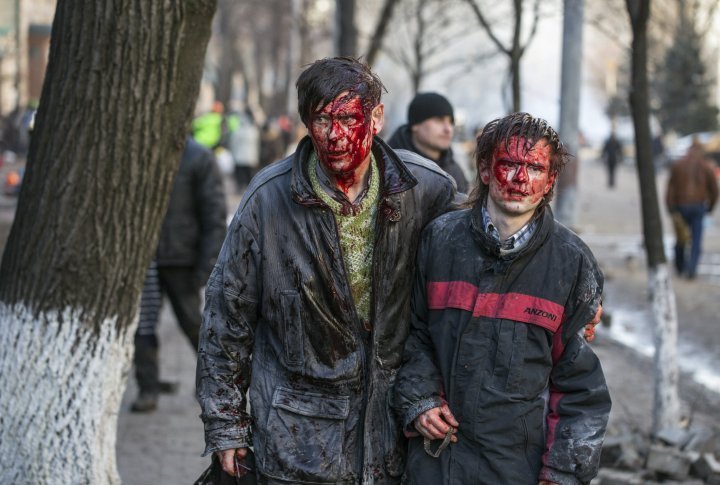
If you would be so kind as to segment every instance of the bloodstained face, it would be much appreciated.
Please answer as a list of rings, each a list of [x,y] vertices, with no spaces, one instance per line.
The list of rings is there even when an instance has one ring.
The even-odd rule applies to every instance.
[[[556,174],[550,172],[551,148],[544,139],[539,141],[527,152],[525,146],[526,138],[512,136],[507,146],[502,142],[496,149],[493,155],[490,168],[485,164],[480,167],[482,182],[489,186],[489,197],[495,207],[507,215],[512,216],[520,216],[532,214],[542,201],[543,197],[552,189]]]
[[[383,105],[379,104],[369,111],[364,108],[360,98],[349,92],[344,92],[310,117],[309,133],[319,160],[328,174],[334,177],[339,187],[345,191],[356,182],[356,171],[360,168],[365,168],[369,162],[373,136],[382,128],[383,118]]]

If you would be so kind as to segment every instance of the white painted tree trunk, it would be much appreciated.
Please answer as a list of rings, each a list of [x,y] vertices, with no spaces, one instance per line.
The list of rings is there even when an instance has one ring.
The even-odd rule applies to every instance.
[[[67,309],[62,312],[50,312],[35,316],[22,304],[10,306],[0,302],[0,426],[0,484],[88,484],[99,485],[120,483],[115,456],[117,416],[130,365],[135,324],[118,332],[115,318],[100,322],[88,321],[81,310]]]
[[[653,435],[665,428],[677,427],[680,421],[680,406],[678,388],[677,332],[678,326],[675,296],[672,286],[668,264],[664,263],[649,268],[649,284],[655,332],[654,336],[655,346],[655,386],[653,420]]]

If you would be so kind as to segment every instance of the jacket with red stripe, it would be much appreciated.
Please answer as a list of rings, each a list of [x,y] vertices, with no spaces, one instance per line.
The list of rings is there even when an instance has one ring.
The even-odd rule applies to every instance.
[[[600,362],[582,336],[584,325],[593,319],[601,300],[603,277],[589,248],[573,233],[555,221],[549,207],[543,210],[532,238],[515,253],[500,255],[499,243],[484,231],[480,204],[474,208],[446,214],[433,221],[424,231],[418,254],[417,274],[413,297],[412,326],[397,379],[393,405],[408,432],[412,430],[412,421],[423,412],[447,402],[459,423],[458,440],[434,459],[424,451],[422,436],[410,440],[406,475],[407,483],[467,484],[486,483],[536,484],[540,478],[561,484],[588,483],[596,474],[611,403]]]

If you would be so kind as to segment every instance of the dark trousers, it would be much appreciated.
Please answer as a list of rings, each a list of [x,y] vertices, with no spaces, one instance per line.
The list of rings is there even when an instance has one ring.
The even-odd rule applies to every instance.
[[[617,162],[608,162],[607,166],[608,172],[608,187],[613,188],[615,185],[615,174],[616,170]]]
[[[692,278],[696,276],[698,263],[701,255],[702,246],[703,221],[706,211],[706,207],[704,203],[698,203],[694,204],[687,204],[676,206],[678,210],[690,229],[691,241],[690,255],[689,259],[685,259],[685,246],[677,243],[675,249],[676,265],[679,271]]]
[[[169,299],[178,323],[193,349],[197,352],[201,321],[200,300],[200,288],[197,287],[195,274],[192,267],[158,267],[152,262],[147,272],[141,299],[139,323],[135,336],[135,352],[134,361],[137,379],[141,392],[158,392],[159,370],[158,357],[159,343],[156,332],[163,298],[165,294]]]

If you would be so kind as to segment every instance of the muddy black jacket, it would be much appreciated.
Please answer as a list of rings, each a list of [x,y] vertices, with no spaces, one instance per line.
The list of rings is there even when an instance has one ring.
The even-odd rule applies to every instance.
[[[174,181],[167,209],[161,228],[156,255],[157,266],[190,267],[194,269],[198,288],[204,285],[213,267],[226,233],[226,204],[221,175],[213,153],[188,137]]]
[[[455,181],[459,192],[464,193],[468,193],[468,183],[465,175],[462,169],[454,159],[452,149],[450,148],[441,153],[439,160],[434,161],[437,165],[450,175]],[[388,141],[388,145],[395,149],[402,149],[411,151],[419,154],[423,156],[417,147],[413,144],[410,128],[407,124],[399,127],[394,133]]]
[[[393,151],[376,136],[372,147],[381,172],[381,192],[377,215],[373,268],[372,332],[365,330],[356,313],[345,272],[334,214],[313,192],[305,167],[313,145],[306,137],[293,155],[264,169],[253,179],[237,211],[206,290],[206,304],[200,338],[197,377],[198,396],[205,425],[206,452],[249,445],[252,437],[259,471],[266,479],[300,483],[397,483],[404,467],[405,440],[388,406],[388,394],[401,361],[403,344],[409,330],[409,314],[416,250],[422,228],[435,217],[449,210],[456,194],[451,179],[434,165],[410,152]],[[245,393],[248,389],[251,413],[247,413]]]
[[[581,334],[585,324],[592,320],[600,302],[603,278],[589,249],[577,236],[555,221],[549,208],[542,212],[534,235],[516,254],[500,256],[497,242],[484,232],[480,206],[444,215],[429,225],[423,235],[418,252],[418,271],[413,297],[413,321],[397,381],[394,405],[407,431],[419,414],[446,401],[459,423],[458,442],[449,446],[437,459],[426,454],[421,437],[410,439],[406,481],[415,484],[537,484],[540,478],[561,484],[588,483],[596,474],[611,401],[599,361]]]

